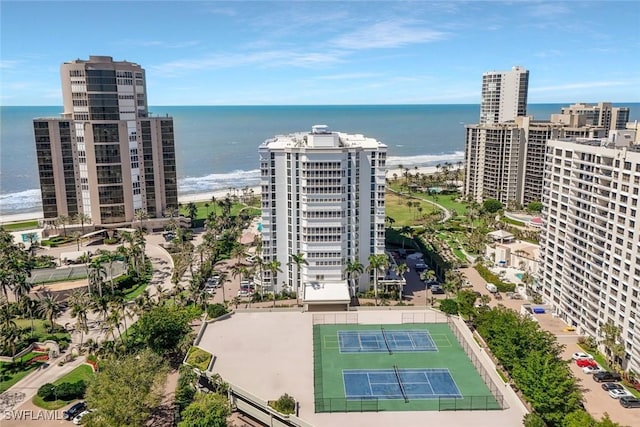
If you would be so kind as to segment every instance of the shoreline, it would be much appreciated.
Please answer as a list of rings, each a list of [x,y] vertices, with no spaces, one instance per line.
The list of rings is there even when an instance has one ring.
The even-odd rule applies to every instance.
[[[222,199],[236,191],[239,196],[245,188],[249,191],[253,190],[253,195],[260,195],[261,191],[261,186],[252,186],[254,187],[231,188],[208,192],[187,194],[178,196],[179,203],[200,202],[211,201],[214,196],[216,200]],[[44,218],[42,210],[38,211],[10,214],[0,214],[0,224],[6,224],[18,222],[23,222],[33,220],[41,220]],[[409,168],[409,174],[414,174],[417,172],[421,174],[434,174],[439,170],[434,166],[425,166],[427,167]],[[385,178],[391,179],[394,174],[401,176],[399,167],[388,167],[385,173]]]

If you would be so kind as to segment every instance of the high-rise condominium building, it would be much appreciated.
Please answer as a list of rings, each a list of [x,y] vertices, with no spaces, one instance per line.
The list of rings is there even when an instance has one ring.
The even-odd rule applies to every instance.
[[[636,325],[640,320],[640,218],[638,214],[640,195],[640,145],[634,145],[635,129],[612,131],[608,139],[553,139],[547,142],[543,198],[543,216],[545,225],[542,233],[538,277],[538,284],[545,300],[552,304],[559,317],[577,328],[580,333],[593,337],[600,344],[601,350],[606,351],[604,325],[611,324],[619,328],[620,334],[616,341],[624,347],[624,354],[609,354],[626,368],[640,373],[640,326],[636,331]]]
[[[516,202],[523,205],[536,201],[540,201],[543,187],[543,167],[545,156],[547,139],[570,137],[605,137],[606,129],[583,126],[574,126],[573,122],[565,123],[558,121],[535,121],[531,116],[526,117],[517,117],[512,122],[488,125],[466,125],[464,194],[478,202],[488,199],[496,199],[505,204]]]
[[[329,131],[325,125],[315,125],[311,131],[277,136],[267,140],[259,147],[262,201],[262,257],[267,266],[263,270],[262,285],[277,292],[287,289],[298,292],[307,304],[349,303],[350,296],[346,273],[347,264],[357,262],[367,267],[369,254],[384,254],[385,232],[385,178],[386,146],[374,139],[363,136]],[[357,280],[356,287],[364,291],[369,283],[369,277],[365,272]],[[305,262],[295,263],[291,255],[302,255]],[[279,263],[281,272],[268,266],[275,261]]]
[[[144,212],[151,218],[163,216],[167,210],[178,207],[173,119],[169,117],[149,117],[145,75],[145,71],[137,64],[124,61],[116,61],[106,56],[92,56],[87,60],[75,60],[61,65],[64,111],[61,118],[34,118],[34,128],[44,215],[45,220],[62,216],[87,215],[95,225],[113,225],[133,222],[136,212]]]
[[[586,104],[578,103],[562,108],[562,115],[583,117],[585,125],[603,128],[608,131],[615,130],[624,129],[626,124],[629,120],[630,110],[628,107],[613,107],[611,103],[605,102],[601,102],[597,104]]]
[[[520,116],[526,116],[527,106],[529,72],[521,66],[515,66],[509,71],[492,71],[483,73],[482,84],[480,120],[480,124],[495,124],[510,121]]]

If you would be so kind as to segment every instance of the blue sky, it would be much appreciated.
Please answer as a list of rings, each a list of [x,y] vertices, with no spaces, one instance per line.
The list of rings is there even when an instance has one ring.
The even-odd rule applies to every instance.
[[[403,103],[434,104],[479,103],[482,72],[508,69],[519,64],[530,70],[529,102],[640,102],[640,1],[519,1],[503,2],[481,1],[274,1],[43,1],[0,1],[0,105],[61,105],[59,67],[62,62],[94,55],[105,55],[138,63],[146,69],[150,105],[391,104]]]

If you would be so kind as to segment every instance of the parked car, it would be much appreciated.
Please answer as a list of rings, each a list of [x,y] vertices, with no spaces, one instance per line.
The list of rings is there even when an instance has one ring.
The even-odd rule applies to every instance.
[[[577,359],[576,362],[577,366],[582,368],[589,367],[593,367],[598,366],[596,361],[592,359]]]
[[[237,295],[239,297],[247,297],[251,295],[250,291],[240,290]]]
[[[607,383],[605,383],[601,386],[603,390],[608,391],[606,392],[613,390],[622,390],[623,388],[622,384],[611,382]]]
[[[433,294],[444,294],[445,292],[442,288],[441,286],[437,285],[433,285],[431,288],[432,295]]]
[[[419,272],[421,272],[428,269],[428,265],[423,262],[417,262],[415,265],[415,270]]]
[[[618,389],[610,390],[609,392],[609,396],[613,398],[618,399],[622,397],[634,397],[629,391],[623,388],[622,390]]]
[[[593,359],[593,356],[587,353],[581,352],[575,352],[577,353],[573,353],[572,358],[573,360],[584,359]]]
[[[640,408],[640,399],[632,396],[623,396],[619,398],[620,405],[626,408]]]
[[[602,372],[594,374],[593,377],[596,382],[613,382],[620,381],[622,377],[618,374],[605,371],[606,372]]]
[[[593,374],[601,372],[605,372],[606,371],[599,366],[600,365],[596,365],[594,366],[587,366],[583,368],[583,372],[587,374]]]
[[[77,415],[86,410],[86,403],[83,401],[75,404],[68,409],[63,412],[63,419],[66,420],[71,420],[77,416]]]
[[[82,420],[84,416],[90,413],[90,411],[86,410],[82,412],[75,417],[73,418],[72,423],[76,425],[80,425],[82,424]]]

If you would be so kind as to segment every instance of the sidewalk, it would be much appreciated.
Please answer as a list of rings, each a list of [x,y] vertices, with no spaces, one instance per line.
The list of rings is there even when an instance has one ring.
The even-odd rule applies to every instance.
[[[85,362],[85,356],[80,356],[70,362],[66,363],[62,366],[58,366],[58,362],[64,359],[64,354],[59,357],[50,361],[46,368],[42,367],[31,373],[21,380],[4,393],[12,393],[20,395],[21,399],[12,407],[5,407],[0,413],[0,420],[5,419],[8,410],[19,408],[26,404],[30,404],[33,396],[35,396],[39,388],[46,383],[52,383],[59,378],[65,375]],[[2,423],[3,427],[6,425]]]

